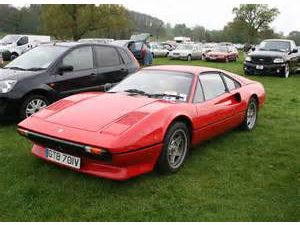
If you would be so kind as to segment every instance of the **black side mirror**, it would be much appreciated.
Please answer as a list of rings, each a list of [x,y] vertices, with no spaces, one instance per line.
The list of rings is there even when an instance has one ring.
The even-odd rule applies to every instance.
[[[293,53],[298,53],[298,49],[294,49],[290,52]]]
[[[64,72],[69,72],[73,71],[74,67],[73,69],[73,66],[69,65],[63,65],[58,68],[58,73],[61,75],[63,75]]]
[[[252,51],[256,51],[254,50],[257,48],[253,47],[251,49]]]
[[[106,83],[104,86],[104,92],[107,92],[113,85],[110,83]]]

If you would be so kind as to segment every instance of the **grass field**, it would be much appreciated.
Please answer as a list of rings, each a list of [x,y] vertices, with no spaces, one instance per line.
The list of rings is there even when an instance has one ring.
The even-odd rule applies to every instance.
[[[32,156],[30,152],[32,144],[16,134],[16,127],[14,123],[0,123],[0,221],[300,221],[300,97],[299,93],[300,85],[300,75],[295,75],[287,79],[268,76],[263,77],[255,76],[250,78],[263,82],[267,95],[267,99],[264,109],[260,112],[257,127],[251,132],[244,132],[237,129],[219,137],[213,139],[194,148],[183,169],[173,176],[161,176],[154,172],[125,182],[116,182],[109,180],[92,177],[80,174],[48,164]],[[198,61],[189,62],[164,59],[155,59],[154,64],[190,64],[221,68],[242,75],[242,60],[235,63],[209,63]]]

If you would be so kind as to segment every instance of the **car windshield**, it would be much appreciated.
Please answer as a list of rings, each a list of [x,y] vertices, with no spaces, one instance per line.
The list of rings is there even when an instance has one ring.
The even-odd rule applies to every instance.
[[[214,51],[219,52],[228,52],[228,47],[224,46],[218,46],[214,48]]]
[[[180,45],[176,48],[179,50],[192,50],[193,49],[193,45],[187,45],[184,44]]]
[[[272,51],[289,52],[290,50],[290,43],[286,41],[263,41],[259,46],[259,50],[266,51]]]
[[[57,46],[38,46],[20,56],[5,66],[6,69],[11,68],[23,70],[38,70],[47,69],[51,63],[55,61],[57,58],[59,56],[68,49],[67,47]]]
[[[190,91],[193,77],[191,74],[180,72],[175,72],[155,70],[142,70],[130,76],[114,87],[109,90],[109,92],[126,92],[134,94],[139,94],[155,98],[162,98],[168,100],[177,100],[183,102],[187,102]]]
[[[5,37],[0,40],[1,43],[6,44],[11,44],[17,41],[19,41],[17,40],[21,37],[18,35],[6,35]]]

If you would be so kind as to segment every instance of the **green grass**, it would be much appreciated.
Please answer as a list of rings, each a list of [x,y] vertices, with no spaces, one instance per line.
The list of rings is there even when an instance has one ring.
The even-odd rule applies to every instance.
[[[250,78],[264,83],[267,95],[267,100],[264,108],[260,113],[256,129],[251,132],[244,132],[237,129],[200,145],[194,148],[183,169],[173,176],[161,176],[154,172],[125,182],[119,182],[83,175],[45,163],[31,155],[31,145],[28,141],[17,135],[15,125],[11,123],[0,123],[0,221],[300,221],[300,159],[299,155],[300,137],[300,98],[299,94],[300,82],[300,75],[295,75],[287,79],[268,76],[255,76]],[[232,63],[208,63],[200,61],[172,61],[168,59],[155,59],[154,64],[186,64],[207,66],[225,69],[242,75],[242,62]]]

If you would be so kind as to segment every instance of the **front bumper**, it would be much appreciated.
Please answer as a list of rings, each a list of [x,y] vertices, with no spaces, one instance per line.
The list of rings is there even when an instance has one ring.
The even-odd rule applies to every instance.
[[[249,62],[245,62],[244,65],[244,71],[249,74],[257,75],[266,74],[277,75],[281,75],[285,73],[285,68],[286,64],[285,63],[275,64],[266,64],[268,65],[260,64],[256,64]]]
[[[207,56],[206,59],[208,61],[222,61],[222,62],[226,61],[226,57],[221,56],[223,57],[219,56],[220,57],[213,57]]]
[[[170,55],[168,56],[172,59],[182,59],[186,60],[188,56],[186,55]]]
[[[49,160],[45,155],[45,151],[46,147],[39,145],[35,144],[32,149],[32,153],[37,157],[49,162],[56,164],[63,167],[69,168],[74,171],[91,175],[99,177],[111,179],[116,180],[126,180],[139,175],[152,171],[160,154],[162,148],[162,144],[158,144],[150,147],[125,153],[112,154],[111,161],[106,161],[89,156],[83,155],[79,152],[71,154],[81,158],[81,169],[74,169],[57,163]]]
[[[19,102],[16,100],[5,97],[1,97],[0,95],[0,121],[8,118],[12,118],[16,116],[18,111]]]

